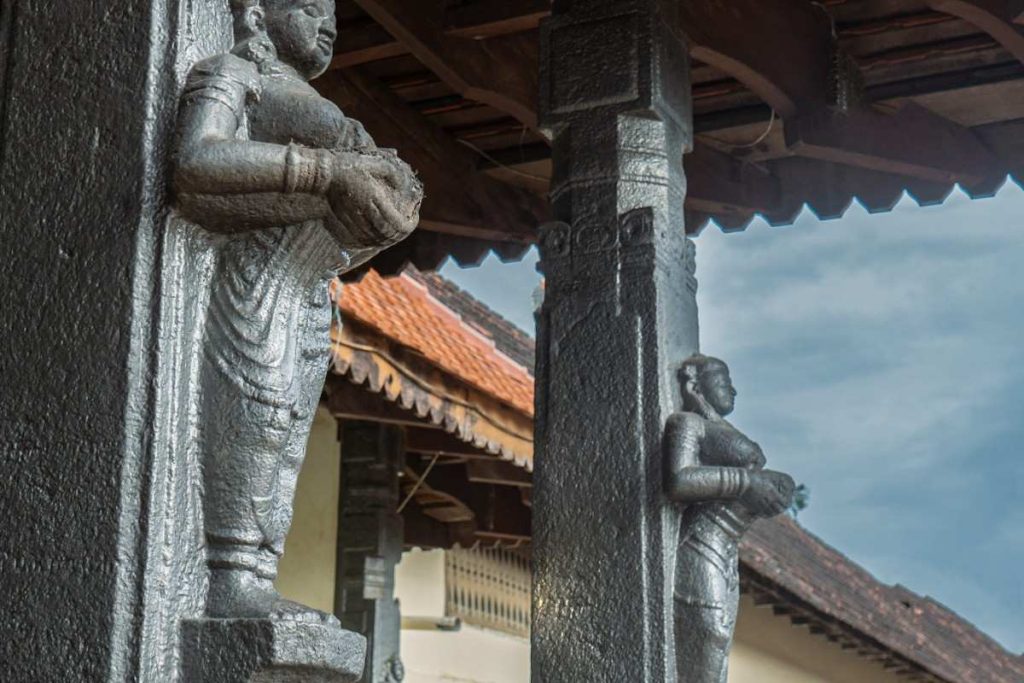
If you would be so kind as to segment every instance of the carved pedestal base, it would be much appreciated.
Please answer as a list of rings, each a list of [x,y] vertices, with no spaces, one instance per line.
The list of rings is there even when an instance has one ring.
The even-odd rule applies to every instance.
[[[182,629],[182,680],[191,683],[290,683],[294,682],[331,683],[355,683],[363,672],[367,643],[363,636],[332,625],[251,619],[226,620],[195,620],[184,622]]]

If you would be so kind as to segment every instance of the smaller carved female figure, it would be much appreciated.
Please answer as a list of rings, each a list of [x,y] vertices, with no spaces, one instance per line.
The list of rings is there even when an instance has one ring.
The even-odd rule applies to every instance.
[[[763,469],[766,460],[759,446],[722,418],[733,410],[736,393],[725,362],[698,354],[686,360],[680,372],[685,410],[670,417],[665,430],[666,488],[668,498],[686,505],[681,522],[675,581],[675,619],[678,680],[682,683],[726,683],[727,667],[739,600],[738,541],[756,519],[776,516],[791,506],[794,489],[792,477],[782,473]]]
[[[346,117],[335,104],[321,97],[308,81],[328,69],[337,32],[334,0],[231,0],[236,43],[231,52],[200,61],[190,72],[181,101],[175,190],[181,214],[220,236],[202,344],[198,437],[203,475],[203,509],[210,582],[205,613],[214,618],[266,618],[316,621],[330,617],[281,599],[272,586],[291,518],[297,476],[328,364],[331,312],[327,288],[335,273],[354,267],[415,229],[423,189],[410,168],[391,151],[378,149],[359,123]]]

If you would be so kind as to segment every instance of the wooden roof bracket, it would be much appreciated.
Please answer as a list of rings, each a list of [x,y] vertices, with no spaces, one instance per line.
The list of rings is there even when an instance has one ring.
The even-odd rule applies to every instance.
[[[854,101],[838,109],[830,99],[830,67],[835,61],[833,28],[826,13],[809,3],[795,3],[784,0],[736,0],[727,4],[710,0],[694,0],[680,6],[682,27],[691,42],[691,54],[742,81],[784,118],[787,149],[798,156],[935,182],[974,184],[982,182],[1002,166],[986,145],[969,130],[911,103],[890,115]],[[1004,16],[1004,37],[1012,44],[1022,29],[1006,23],[1009,12],[1007,1],[929,0],[932,5],[955,6],[960,11],[981,12],[978,6],[990,5]]]

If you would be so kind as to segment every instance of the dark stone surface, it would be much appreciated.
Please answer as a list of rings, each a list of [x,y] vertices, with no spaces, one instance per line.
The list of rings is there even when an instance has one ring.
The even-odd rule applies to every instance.
[[[578,0],[557,3],[542,31],[541,121],[553,136],[554,174],[551,196],[557,223],[542,228],[540,266],[546,278],[545,300],[538,319],[536,419],[533,524],[534,615],[532,633],[532,680],[538,683],[661,682],[675,680],[671,599],[678,516],[663,495],[660,441],[666,418],[682,404],[674,376],[680,362],[696,350],[698,337],[692,246],[685,239],[683,219],[684,180],[681,157],[691,138],[688,63],[670,2],[651,0]]]
[[[176,102],[179,7],[176,2],[13,0],[0,9],[0,232],[4,257],[0,270],[0,318],[4,326],[4,352],[0,357],[0,463],[4,530],[0,537],[0,586],[6,611],[0,625],[0,659],[4,681],[125,680],[140,675],[142,642],[169,643],[178,635],[149,619],[169,605],[153,593],[164,573],[149,557],[163,524],[152,508],[166,481],[153,476],[172,457],[154,409],[164,388],[155,353],[158,344],[157,321],[164,265],[161,248],[167,211],[165,170]]]
[[[307,83],[328,69],[337,32],[334,0],[235,0],[231,3],[235,42],[231,50],[199,61],[191,67],[181,99],[173,186],[179,215],[201,226],[212,253],[205,304],[196,316],[202,327],[197,374],[196,449],[202,483],[202,503],[209,582],[205,612],[212,618],[315,618],[337,626],[336,619],[280,598],[273,585],[292,515],[295,488],[312,421],[328,367],[332,313],[328,292],[329,280],[409,235],[416,226],[423,189],[411,168],[389,150],[378,149],[362,127]]]
[[[360,635],[324,624],[250,619],[187,620],[182,626],[182,680],[189,683],[353,683],[360,678],[366,651],[366,640]]]
[[[0,537],[0,588],[5,596],[5,616],[0,625],[0,677],[5,681],[172,681],[179,670],[180,621],[202,616],[207,590],[199,473],[201,358],[205,318],[216,261],[216,240],[174,210],[167,190],[178,98],[192,65],[232,47],[232,25],[227,0],[126,0],[122,2],[14,0],[0,3],[0,232],[5,259],[0,268],[0,319],[5,323],[5,349],[0,361],[5,387],[0,393],[0,459],[4,532]]]
[[[760,447],[724,419],[734,408],[736,394],[727,365],[719,359],[697,354],[685,360],[679,374],[684,409],[668,417],[664,439],[666,495],[684,506],[676,565],[674,596],[675,607],[677,674],[679,683],[725,683],[739,603],[739,540],[756,520],[778,516],[791,505],[796,485],[788,475],[764,468],[766,460]]]

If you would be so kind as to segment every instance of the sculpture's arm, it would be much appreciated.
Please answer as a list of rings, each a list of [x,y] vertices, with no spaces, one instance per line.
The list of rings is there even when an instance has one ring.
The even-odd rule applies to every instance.
[[[190,74],[183,95],[178,127],[179,136],[174,183],[180,208],[190,218],[213,230],[230,232],[299,223],[328,216],[329,207],[324,195],[331,183],[336,154],[327,150],[240,140],[237,133],[245,118],[245,107],[248,100],[259,96],[260,80],[255,65],[232,55],[222,55],[198,63]]]
[[[683,503],[694,503],[721,500],[737,500],[747,492],[751,483],[750,474],[746,469],[729,467],[689,467],[670,474],[666,494],[672,500]]]
[[[237,124],[234,113],[220,102],[204,99],[183,109],[181,119],[181,138],[174,184],[179,192],[219,195],[272,192],[302,193],[322,195],[329,183],[334,154],[326,150],[241,140],[236,139]]]
[[[668,419],[664,436],[666,495],[675,502],[692,503],[719,500],[735,500],[743,496],[751,486],[751,474],[745,467],[703,466],[700,460],[701,443],[705,431],[703,418],[693,413],[675,413]]]

